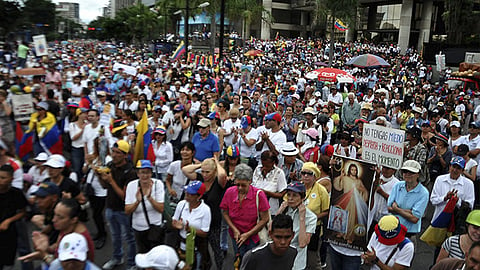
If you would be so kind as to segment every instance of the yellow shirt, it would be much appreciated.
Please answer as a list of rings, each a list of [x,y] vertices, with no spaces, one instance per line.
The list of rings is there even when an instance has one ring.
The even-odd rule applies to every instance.
[[[401,115],[400,117],[404,120],[402,124],[401,123],[401,128],[402,130],[406,130],[406,126],[408,123],[410,119],[410,118],[414,117],[413,113],[410,113],[410,116],[405,110]]]

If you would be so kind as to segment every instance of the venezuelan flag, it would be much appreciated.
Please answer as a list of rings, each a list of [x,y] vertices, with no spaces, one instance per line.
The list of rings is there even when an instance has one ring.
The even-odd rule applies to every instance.
[[[33,149],[33,139],[34,133],[35,132],[31,131],[28,133],[24,133],[19,122],[16,122],[16,135],[15,140],[16,148],[16,152],[18,155],[19,159],[20,159],[24,162],[26,162],[30,157],[31,159],[31,153]]]
[[[202,66],[206,64],[206,56],[201,56],[201,60],[200,63]]]
[[[200,63],[200,57],[201,56],[197,55],[195,57],[195,66],[197,66],[197,68]]]
[[[334,24],[334,27],[340,31],[346,31],[348,28],[347,27],[341,20],[337,19]]]
[[[194,54],[192,53],[188,53],[187,62],[187,63],[191,63],[194,57]]]
[[[427,228],[420,238],[423,241],[432,246],[440,247],[446,238],[452,235],[455,230],[454,211],[458,199],[459,198],[455,196],[450,198],[446,205],[444,209],[436,219],[432,221],[431,225]]]
[[[151,143],[151,134],[152,132],[149,126],[148,121],[148,116],[146,110],[145,110],[143,115],[136,128],[137,134],[133,161],[135,165],[138,160],[147,159],[151,161],[153,165],[155,161],[155,157],[152,144]]]
[[[27,137],[31,137],[36,139],[34,147],[36,152],[39,150],[38,146],[40,146],[42,151],[43,151],[50,155],[53,154],[62,154],[63,144],[60,130],[56,122],[55,116],[48,111],[45,118],[38,122],[38,112],[32,114],[29,124],[29,129],[24,135],[26,141],[28,142],[29,138]]]
[[[213,57],[214,56],[210,55],[208,57],[208,64],[211,66],[213,66]]]
[[[173,59],[176,60],[181,57],[181,55],[185,53],[186,52],[186,48],[184,42],[185,41],[181,41],[179,45],[172,56]]]

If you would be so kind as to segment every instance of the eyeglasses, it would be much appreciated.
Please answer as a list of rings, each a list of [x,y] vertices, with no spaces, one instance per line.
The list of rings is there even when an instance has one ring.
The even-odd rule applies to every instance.
[[[305,175],[312,176],[315,174],[313,172],[305,171],[301,171],[301,175]]]
[[[207,104],[201,104],[201,106],[207,106]]]

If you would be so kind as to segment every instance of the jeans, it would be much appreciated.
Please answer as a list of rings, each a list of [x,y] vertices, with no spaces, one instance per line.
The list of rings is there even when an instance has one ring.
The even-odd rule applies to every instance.
[[[17,251],[20,256],[26,255],[30,253],[31,251],[30,243],[28,233],[26,222],[22,219],[21,219],[17,221],[16,220],[15,224],[17,232]],[[22,266],[22,270],[32,270],[34,269],[33,264],[32,262],[26,262],[22,261],[21,266]]]
[[[82,147],[78,148],[72,147],[71,150],[71,157],[72,169],[77,175],[78,179],[81,179],[83,176],[82,167],[85,161],[84,152],[84,148]]]
[[[331,269],[340,270],[356,270],[360,269],[361,264],[361,260],[360,256],[347,256],[337,252],[332,248],[330,246],[329,249],[330,253]]]
[[[222,217],[221,225],[220,240],[220,247],[222,251],[228,251],[228,236],[229,238],[228,231],[228,225]]]
[[[135,266],[136,244],[133,230],[130,224],[130,218],[122,211],[115,211],[111,209],[107,208],[105,211],[105,215],[107,220],[110,225],[111,236],[112,240],[113,248],[113,258],[120,260],[123,258],[122,237],[126,241],[128,250],[127,255],[127,262],[129,266]]]
[[[107,233],[106,234],[103,212],[105,205],[106,197],[89,196],[89,200],[91,205],[94,222],[96,226],[97,232],[97,237],[105,237]]]

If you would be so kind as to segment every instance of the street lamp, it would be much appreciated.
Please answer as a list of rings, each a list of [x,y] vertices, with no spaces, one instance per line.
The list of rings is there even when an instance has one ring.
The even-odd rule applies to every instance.
[[[189,35],[189,26],[188,22],[189,16],[190,7],[189,6],[189,1],[191,0],[186,0],[185,14],[184,23],[184,36],[185,42],[184,40],[185,46],[185,57],[188,58]],[[211,4],[208,2],[204,2],[200,4],[195,8],[204,8],[209,6]],[[174,13],[176,15],[177,15],[181,13],[181,10],[179,10]]]

